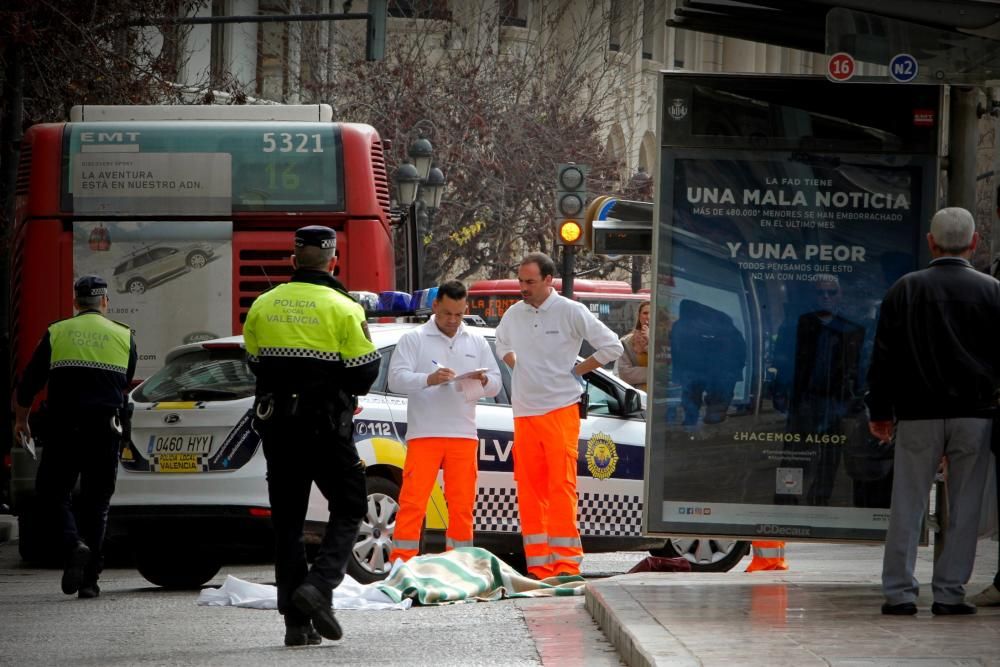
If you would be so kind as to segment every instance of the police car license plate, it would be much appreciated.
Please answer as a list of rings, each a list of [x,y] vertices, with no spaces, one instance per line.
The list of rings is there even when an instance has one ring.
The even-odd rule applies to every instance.
[[[170,435],[151,435],[149,444],[148,452],[155,456],[166,454],[199,454],[206,455],[210,453],[214,436],[206,434],[172,434]]]
[[[194,473],[203,471],[202,461],[204,457],[194,454],[171,454],[162,454],[153,458],[154,470],[161,473]]]

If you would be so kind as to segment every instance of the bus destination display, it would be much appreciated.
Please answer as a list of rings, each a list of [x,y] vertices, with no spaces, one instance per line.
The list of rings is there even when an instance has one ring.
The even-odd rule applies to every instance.
[[[339,137],[336,125],[312,123],[159,122],[155,123],[80,123],[69,125],[65,137],[68,147],[63,182],[63,208],[79,214],[122,215],[227,215],[233,211],[339,211],[344,209],[342,162]]]

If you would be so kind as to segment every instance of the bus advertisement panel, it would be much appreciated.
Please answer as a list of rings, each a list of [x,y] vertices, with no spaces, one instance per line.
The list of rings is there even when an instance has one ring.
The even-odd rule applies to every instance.
[[[664,144],[661,157],[656,239],[651,399],[648,420],[646,529],[652,533],[712,535],[769,539],[882,540],[887,527],[892,483],[893,449],[870,436],[863,398],[880,303],[890,285],[923,262],[923,234],[933,209],[938,160],[934,155],[840,151],[743,150],[731,147]],[[809,131],[810,114],[785,107],[781,130]],[[835,130],[846,135],[872,130],[843,121]],[[788,101],[802,96],[789,91]]]
[[[104,221],[100,222],[78,221],[74,223],[73,262],[79,275],[94,274],[106,277],[109,283],[108,316],[129,326],[135,331],[137,341],[142,341],[136,372],[138,377],[147,377],[161,367],[166,353],[176,345],[229,335],[231,328],[232,223],[228,221]]]

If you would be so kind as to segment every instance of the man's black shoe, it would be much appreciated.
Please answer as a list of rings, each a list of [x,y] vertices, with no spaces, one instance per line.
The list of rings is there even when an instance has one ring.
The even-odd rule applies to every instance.
[[[82,599],[90,599],[99,597],[100,593],[100,589],[96,582],[91,584],[84,584],[79,588],[78,597]]]
[[[937,615],[969,615],[977,613],[977,608],[973,605],[963,602],[952,604],[933,602],[931,609],[932,614]]]
[[[330,599],[324,595],[314,586],[308,583],[303,583],[293,592],[292,603],[300,613],[309,617],[315,629],[322,637],[332,640],[339,640],[342,636],[342,630],[334,615]]]
[[[293,647],[294,646],[317,645],[321,644],[322,638],[309,621],[302,625],[286,625],[286,631],[284,641],[285,646]]]
[[[78,542],[68,556],[61,581],[61,586],[63,593],[70,595],[78,592],[84,577],[84,570],[90,559],[91,552],[88,546],[82,542]]]
[[[881,613],[884,615],[916,615],[918,610],[915,603],[909,602],[896,604],[884,603],[881,608]]]

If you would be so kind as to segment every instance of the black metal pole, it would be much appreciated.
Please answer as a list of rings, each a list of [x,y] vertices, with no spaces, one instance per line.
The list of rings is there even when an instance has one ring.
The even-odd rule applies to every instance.
[[[421,264],[418,245],[419,241],[418,210],[419,199],[415,199],[408,209],[406,219],[407,281],[406,289],[411,294],[419,288]]]
[[[568,298],[572,299],[573,295],[575,264],[575,246],[564,245],[563,250],[562,287],[562,295]]]
[[[639,256],[632,256],[631,279],[631,288],[633,292],[638,292],[642,285],[642,273],[644,261],[643,257]]]

